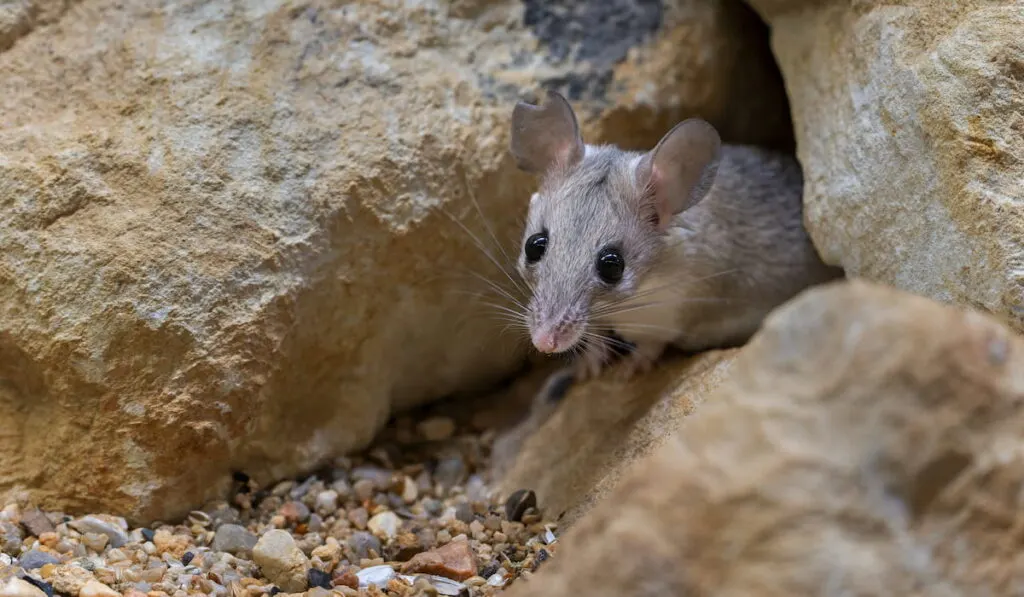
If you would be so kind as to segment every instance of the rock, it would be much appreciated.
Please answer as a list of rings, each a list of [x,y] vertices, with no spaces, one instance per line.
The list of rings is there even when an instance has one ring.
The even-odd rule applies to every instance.
[[[109,541],[109,545],[114,548],[119,548],[123,546],[128,542],[127,523],[123,519],[108,517],[102,517],[90,515],[69,522],[68,525],[83,534],[93,533],[105,535]]]
[[[669,439],[629,471],[611,493],[560,537],[558,553],[536,571],[527,583],[512,583],[507,597],[523,597],[542,587],[545,595],[608,597],[628,594],[638,586],[656,586],[659,594],[803,595],[820,593],[868,595],[940,594],[1009,595],[1019,586],[1018,546],[1005,538],[1006,524],[1019,512],[1018,490],[1024,480],[1024,339],[990,315],[941,305],[926,298],[860,280],[810,289],[773,313],[733,363],[729,377]]]
[[[362,479],[354,483],[353,490],[357,499],[361,501],[366,501],[372,498],[375,490],[374,482],[368,479]]]
[[[280,514],[285,517],[286,522],[293,525],[298,523],[307,521],[311,513],[309,508],[301,502],[295,501],[288,501],[280,508]]]
[[[332,587],[332,580],[330,574],[314,568],[310,568],[307,575],[308,585],[313,588],[317,587],[330,590]]]
[[[360,507],[349,511],[348,510],[347,517],[354,526],[359,529],[365,529],[368,523],[369,515],[365,508]]]
[[[471,505],[467,502],[459,502],[453,507],[454,511],[454,517],[459,520],[468,524],[475,520],[475,515]]]
[[[536,495],[532,490],[526,489],[519,489],[512,493],[507,499],[505,505],[505,511],[506,519],[513,522],[519,522],[528,509],[536,507],[537,503]]]
[[[35,508],[31,508],[22,513],[20,523],[31,536],[39,537],[45,533],[50,533],[55,531],[55,526],[43,512]]]
[[[121,597],[121,594],[107,586],[97,581],[91,580],[84,585],[77,595],[80,597]]]
[[[367,526],[372,533],[381,538],[390,540],[397,536],[401,525],[401,520],[394,512],[388,511],[383,511],[370,518]]]
[[[335,569],[332,575],[332,585],[336,587],[345,586],[355,589],[359,589],[359,578],[350,566],[343,568]]]
[[[465,462],[460,454],[453,454],[449,457],[445,458],[438,463],[433,475],[435,481],[445,488],[448,489],[462,482],[466,474]]]
[[[21,528],[17,524],[4,520],[0,520],[0,551],[15,554],[19,553],[24,535]]]
[[[0,597],[47,597],[43,591],[31,584],[19,578],[11,577],[0,583]]]
[[[521,391],[537,393],[532,411],[524,421],[497,439],[493,448],[494,475],[501,480],[497,486],[501,494],[508,495],[527,486],[534,491],[540,508],[559,520],[560,528],[569,527],[617,485],[623,473],[670,438],[697,406],[729,376],[737,349],[706,352],[695,357],[667,355],[651,373],[627,382],[617,381],[613,373],[582,384],[573,385],[559,401],[551,402],[540,392],[559,368],[539,368],[523,381]],[[601,409],[593,409],[595,403],[603,404]]]
[[[257,536],[242,526],[234,524],[224,524],[217,528],[211,546],[214,551],[226,552],[235,555],[251,552],[257,542]]]
[[[410,477],[406,476],[403,481],[401,498],[404,502],[411,505],[416,502],[419,496],[419,490],[416,482]]]
[[[455,423],[452,419],[447,417],[436,416],[424,420],[418,423],[417,428],[421,436],[428,441],[441,441],[451,438],[454,433],[456,428]]]
[[[197,505],[227,494],[236,468],[262,485],[311,469],[330,456],[365,446],[393,411],[492,384],[516,370],[525,355],[520,343],[463,292],[472,281],[440,272],[471,271],[500,280],[503,276],[444,213],[457,214],[474,234],[489,240],[469,196],[474,194],[497,238],[512,237],[535,181],[517,170],[507,151],[510,110],[516,100],[545,86],[560,89],[576,103],[587,135],[633,146],[652,144],[672,123],[697,113],[711,120],[729,140],[790,144],[786,95],[767,48],[767,30],[739,3],[680,0],[667,4],[626,0],[567,11],[515,0],[451,3],[305,2],[274,0],[250,10],[228,0],[163,11],[142,0],[98,0],[54,27],[41,26],[60,3],[33,1],[0,7],[0,113],[5,114],[0,139],[0,300],[0,452],[0,492],[19,491],[46,508],[89,507],[126,515],[135,523],[176,519]],[[641,19],[608,18],[637,10]],[[62,463],[42,476],[46,463]]]
[[[97,553],[101,553],[107,545],[109,540],[107,535],[96,533],[86,533],[82,539],[82,543],[88,548]]]
[[[417,554],[402,566],[402,573],[414,573],[421,572],[429,574],[434,574],[462,582],[476,574],[475,557],[468,541],[462,541],[454,541],[433,550]]]
[[[327,515],[336,511],[338,506],[338,500],[339,496],[337,491],[332,490],[328,490],[318,493],[316,500],[316,510]]]
[[[307,589],[307,572],[309,568],[309,561],[305,554],[299,549],[290,533],[283,530],[275,529],[267,532],[260,538],[253,549],[253,560],[260,568],[266,578],[286,592],[301,592]]]
[[[800,159],[805,173],[805,223],[825,262],[844,267],[849,275],[877,281],[943,302],[985,309],[1019,331],[1024,331],[1024,246],[1024,193],[1017,165],[1024,159],[1021,131],[1024,108],[1019,65],[1024,58],[1020,45],[1024,16],[1018,4],[969,0],[953,4],[940,0],[912,0],[898,5],[878,1],[825,3],[809,0],[749,0],[772,24],[774,51],[786,80],[792,104]]]
[[[348,544],[355,554],[357,558],[362,559],[373,557],[370,553],[371,550],[379,555],[382,553],[382,545],[380,540],[372,534],[364,531],[356,531],[348,538]]]
[[[64,564],[56,566],[51,576],[47,579],[57,592],[70,595],[77,595],[88,582],[95,580],[91,572],[77,565]]]
[[[60,559],[55,555],[51,553],[35,549],[33,549],[21,555],[18,561],[19,566],[26,570],[34,570],[42,567],[48,564],[56,564],[60,563]]]
[[[362,569],[356,574],[360,588],[367,588],[371,586],[382,587],[386,587],[389,581],[396,577],[396,572],[391,566],[385,565],[379,565]]]
[[[155,532],[153,542],[159,552],[169,554],[180,560],[191,544],[191,536],[172,533],[165,529],[161,529]]]

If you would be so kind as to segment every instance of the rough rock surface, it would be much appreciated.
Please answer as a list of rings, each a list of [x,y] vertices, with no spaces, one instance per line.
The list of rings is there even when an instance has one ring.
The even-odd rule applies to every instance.
[[[783,95],[765,61],[751,10],[737,2],[673,1],[597,60],[587,54],[615,33],[584,26],[562,13],[528,16],[532,2],[270,1],[266,2],[98,0],[81,3],[34,0],[0,6],[0,408],[0,494],[71,512],[106,511],[136,520],[170,519],[227,490],[233,468],[265,481],[309,470],[328,456],[365,445],[393,410],[490,383],[514,370],[522,348],[464,294],[479,289],[467,272],[501,276],[443,212],[451,213],[484,240],[489,238],[468,197],[480,196],[484,217],[502,240],[513,237],[533,182],[516,171],[506,149],[509,113],[517,95],[547,84],[574,91],[589,129],[610,138],[656,140],[669,120],[700,112],[742,141],[785,139],[786,122],[778,114]]]
[[[925,0],[836,2],[801,0],[748,0],[772,25],[772,46],[784,75],[792,107],[799,156],[805,172],[806,224],[825,261],[844,267],[848,274],[882,282],[947,303],[963,304],[989,311],[1020,331],[1024,329],[1024,146],[1024,13],[1019,2]]]
[[[510,589],[510,597],[533,594],[538,586],[548,595],[684,594],[688,595],[919,594],[1011,595],[1024,579],[1017,541],[1010,538],[1021,522],[1017,491],[1024,479],[1024,340],[991,316],[944,306],[925,298],[856,280],[809,290],[770,316],[763,330],[739,354],[728,377],[661,449],[629,472],[618,488],[561,538],[559,554],[527,582]]]
[[[494,474],[500,481],[499,491],[507,495],[521,488],[534,489],[545,512],[565,527],[573,524],[617,485],[623,473],[670,438],[682,422],[727,377],[737,349],[708,352],[693,358],[678,356],[666,357],[653,372],[626,382],[616,380],[614,371],[583,384],[566,388],[552,375],[538,393],[529,417],[514,428],[500,436],[494,445]]]

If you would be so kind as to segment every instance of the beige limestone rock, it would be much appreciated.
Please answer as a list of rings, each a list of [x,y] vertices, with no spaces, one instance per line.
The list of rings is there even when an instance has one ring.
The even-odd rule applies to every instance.
[[[1019,2],[916,0],[897,2],[872,1],[748,0],[772,25],[772,46],[784,75],[792,107],[799,157],[805,171],[805,222],[814,241],[826,262],[844,267],[849,275],[882,282],[947,303],[967,305],[990,312],[1018,330],[1024,330],[1024,65],[1024,13]]]
[[[760,333],[738,355],[726,380],[659,450],[633,468],[612,493],[561,538],[555,557],[527,581],[510,588],[509,597],[534,594],[607,596],[640,595],[758,595],[767,597],[816,594],[897,595],[1014,595],[1024,578],[1016,533],[1022,522],[1018,500],[1024,470],[1024,339],[987,314],[948,307],[918,296],[857,280],[810,289],[771,315]]]
[[[98,0],[82,3],[35,1],[0,6],[0,387],[0,496],[69,512],[101,511],[126,516],[134,523],[172,519],[226,491],[235,468],[263,483],[312,469],[333,456],[365,445],[391,413],[441,396],[485,387],[515,370],[524,347],[466,293],[481,290],[468,272],[503,279],[445,211],[493,246],[469,197],[474,194],[497,237],[514,243],[534,180],[516,170],[507,151],[509,116],[519,93],[555,85],[573,99],[588,130],[606,139],[657,139],[669,121],[701,112],[738,140],[786,140],[782,87],[763,59],[764,32],[743,4],[676,0],[634,32],[570,27],[572,39],[558,38],[568,16],[558,13],[535,15],[528,27],[522,1],[415,3],[392,0],[349,2],[271,0],[267,2]]]
[[[622,382],[613,366],[601,377],[569,388],[563,398],[547,398],[557,382],[553,373],[540,390],[529,416],[497,439],[493,448],[494,474],[500,481],[499,491],[506,496],[521,488],[535,490],[539,505],[551,519],[557,518],[562,528],[572,525],[615,487],[624,472],[672,437],[682,422],[727,376],[737,349],[708,352],[695,357],[668,356],[650,374]]]

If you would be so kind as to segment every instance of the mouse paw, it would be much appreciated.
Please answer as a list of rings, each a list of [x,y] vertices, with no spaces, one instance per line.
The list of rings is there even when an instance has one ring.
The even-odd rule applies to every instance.
[[[601,375],[601,374],[607,366],[607,361],[608,355],[607,350],[601,347],[591,347],[580,355],[572,365],[575,379],[576,382],[582,382],[593,379]]]
[[[652,371],[658,359],[663,351],[663,347],[639,347],[624,358],[616,372],[615,377],[620,381],[627,381],[639,375],[643,375]]]

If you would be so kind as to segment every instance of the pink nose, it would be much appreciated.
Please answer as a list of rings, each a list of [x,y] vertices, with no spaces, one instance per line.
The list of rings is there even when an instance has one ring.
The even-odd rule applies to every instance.
[[[542,331],[533,334],[532,338],[534,346],[540,351],[544,353],[551,353],[556,352],[559,342],[559,335],[552,331]]]

